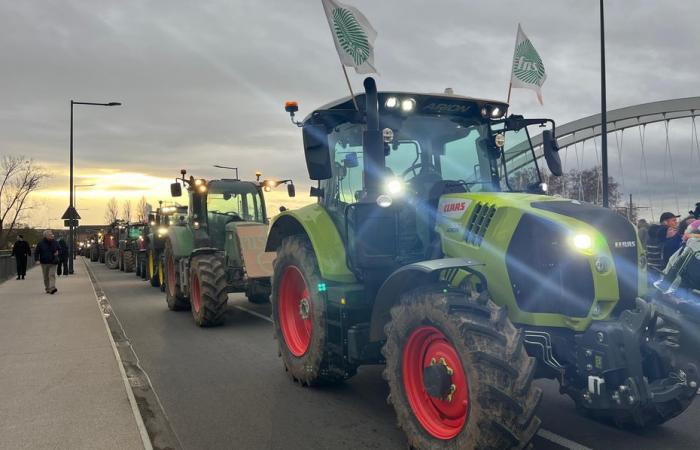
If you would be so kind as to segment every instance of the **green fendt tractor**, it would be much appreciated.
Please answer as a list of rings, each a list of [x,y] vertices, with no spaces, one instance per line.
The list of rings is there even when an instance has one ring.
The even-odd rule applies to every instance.
[[[187,206],[182,206],[177,204],[169,205],[164,205],[161,201],[159,207],[149,215],[149,225],[147,234],[145,235],[146,261],[146,278],[153,287],[160,287],[164,289],[165,285],[164,280],[165,274],[163,254],[165,246],[165,242],[170,224],[176,224],[185,225],[187,217]]]
[[[562,175],[553,120],[508,116],[506,103],[457,96],[398,92],[377,92],[373,78],[365,79],[365,93],[355,97],[359,111],[348,97],[328,104],[299,122],[293,118],[299,106],[290,101],[285,107],[302,131],[308,175],[319,184],[310,191],[318,203],[279,214],[271,224],[266,250],[277,252],[272,281],[272,317],[280,354],[288,374],[303,385],[338,382],[354,375],[359,365],[384,363],[390,398],[411,447],[423,449],[524,448],[541,424],[535,413],[542,391],[531,384],[534,377],[554,378],[583,411],[621,425],[642,426],[659,424],[683,412],[696,396],[698,375],[694,363],[675,361],[668,331],[649,303],[641,299],[646,287],[645,258],[632,223],[609,209],[546,195],[528,128],[544,128],[542,152],[553,175]]]
[[[133,272],[135,269],[136,260],[139,250],[139,244],[142,237],[142,231],[145,226],[143,223],[129,223],[124,226],[119,228],[118,250],[119,260],[119,270],[126,272]]]
[[[294,187],[290,180],[276,181],[242,181],[237,178],[207,181],[202,179],[186,178],[184,169],[180,180],[170,186],[173,197],[182,196],[181,183],[187,187],[189,198],[188,218],[185,224],[171,224],[168,230],[164,251],[166,274],[166,296],[168,307],[173,310],[191,309],[195,322],[199,326],[213,326],[222,323],[229,292],[244,292],[249,300],[255,304],[269,301],[273,254],[264,250],[268,223],[263,191],[282,183],[288,183],[289,196],[294,196]]]

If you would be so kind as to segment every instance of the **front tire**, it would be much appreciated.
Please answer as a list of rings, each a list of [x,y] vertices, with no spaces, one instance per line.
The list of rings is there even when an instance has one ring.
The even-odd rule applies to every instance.
[[[196,324],[201,327],[217,326],[223,323],[227,300],[227,287],[226,274],[223,259],[215,255],[202,255],[192,258],[190,273],[191,304],[193,317]]]
[[[470,300],[463,291],[444,291],[433,286],[414,290],[403,296],[400,304],[391,309],[392,320],[386,326],[387,341],[382,351],[386,359],[385,377],[390,386],[390,400],[396,412],[399,424],[404,431],[411,446],[420,449],[475,449],[479,448],[520,449],[527,446],[540,426],[540,420],[534,415],[541,396],[541,390],[531,385],[536,362],[526,354],[519,331],[508,320],[505,309],[499,308],[485,296]]]
[[[119,257],[118,253],[115,249],[111,249],[106,251],[104,259],[105,259],[105,263],[108,268],[114,270],[118,268],[119,266]]]
[[[318,292],[310,287],[317,286],[321,278],[316,258],[310,241],[304,236],[297,235],[285,238],[277,252],[277,257],[274,262],[271,303],[274,332],[278,343],[280,356],[289,375],[303,386],[337,383],[355,374],[354,368],[345,366],[339,355],[335,355],[326,350],[326,308],[325,301]]]
[[[170,241],[166,241],[165,250],[165,266],[167,273],[165,287],[164,291],[166,295],[166,301],[169,309],[175,311],[190,309],[190,303],[189,299],[182,291],[177,282],[178,276],[176,267],[177,265],[172,249],[172,245]]]
[[[135,261],[135,256],[133,251],[125,251],[123,255],[123,268],[124,272],[129,273],[134,271]]]
[[[151,286],[154,287],[159,287],[161,283],[160,282],[160,274],[158,273],[159,265],[157,265],[157,261],[155,261],[153,252],[148,251],[147,256],[147,271],[148,271],[147,275]]]

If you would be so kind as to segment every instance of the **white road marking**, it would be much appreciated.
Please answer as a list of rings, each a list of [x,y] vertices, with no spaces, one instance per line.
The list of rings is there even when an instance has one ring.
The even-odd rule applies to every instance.
[[[247,308],[237,305],[233,305],[234,307],[238,309],[246,312],[252,315],[265,320],[271,323],[272,323],[272,319],[268,316],[261,314]]]
[[[540,428],[537,433],[538,436],[570,450],[592,450],[592,449],[545,429]],[[244,311],[252,315],[272,323],[272,319],[268,316],[259,313],[238,305],[232,305],[238,309]]]
[[[550,431],[542,428],[540,428],[537,433],[537,435],[556,444],[571,450],[593,450],[590,448],[582,445]]]

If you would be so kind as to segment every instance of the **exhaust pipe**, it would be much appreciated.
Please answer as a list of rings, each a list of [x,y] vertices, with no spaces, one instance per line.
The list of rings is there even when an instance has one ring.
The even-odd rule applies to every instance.
[[[375,81],[372,77],[368,77],[364,80],[365,96],[366,104],[365,108],[366,116],[366,129],[363,134],[364,164],[364,178],[367,195],[364,201],[374,202],[380,192],[385,172],[385,160],[383,139],[381,130],[379,128],[379,107],[377,89]]]

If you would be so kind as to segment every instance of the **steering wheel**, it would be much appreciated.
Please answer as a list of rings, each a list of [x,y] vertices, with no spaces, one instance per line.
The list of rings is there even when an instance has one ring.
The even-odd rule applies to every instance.
[[[402,172],[402,178],[404,178],[410,173],[412,173],[415,178],[417,175],[416,171],[417,169],[422,167],[424,165],[420,162],[414,164],[413,165]]]

